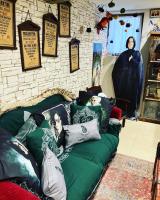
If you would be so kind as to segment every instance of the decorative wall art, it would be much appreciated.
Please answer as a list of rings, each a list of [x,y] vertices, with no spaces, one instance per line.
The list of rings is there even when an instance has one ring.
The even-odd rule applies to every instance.
[[[59,36],[62,37],[70,37],[70,11],[71,3],[69,2],[65,2],[63,3],[59,3],[58,6],[58,11],[59,27]]]
[[[151,35],[150,48],[150,60],[153,61],[160,61],[160,35]]]
[[[50,13],[43,15],[43,32],[42,49],[42,55],[45,56],[56,57],[57,55],[58,36],[58,21],[55,16],[51,13]]]
[[[15,19],[15,6],[16,0],[0,0],[0,49],[16,49],[16,36]]]
[[[160,8],[154,8],[156,9],[151,9],[150,12],[150,18],[159,18],[160,16]]]
[[[18,25],[18,28],[20,45],[21,59],[23,72],[24,71],[39,68],[41,67],[41,63],[40,48],[40,44],[39,33],[40,27],[36,24],[31,21],[32,20],[28,20]]]
[[[92,72],[92,86],[96,86],[100,85],[100,81],[101,65],[102,49],[102,43],[93,43],[93,57]]]
[[[71,73],[78,70],[79,68],[79,45],[80,41],[75,38],[74,38],[69,42],[69,46],[70,60],[70,73]]]

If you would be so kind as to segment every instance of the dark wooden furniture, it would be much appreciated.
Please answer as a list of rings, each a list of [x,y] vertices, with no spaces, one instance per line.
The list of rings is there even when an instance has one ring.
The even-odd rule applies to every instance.
[[[141,115],[140,119],[143,121],[146,121],[160,124],[160,33],[155,32],[151,32],[150,39],[149,58],[149,59],[146,71],[145,82],[144,86],[143,101],[142,106]]]

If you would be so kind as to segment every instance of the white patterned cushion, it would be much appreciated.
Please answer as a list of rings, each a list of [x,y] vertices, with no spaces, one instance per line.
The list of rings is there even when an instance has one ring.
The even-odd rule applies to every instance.
[[[97,119],[94,119],[90,121],[85,123],[69,125],[63,126],[63,127],[66,132],[65,138],[66,140],[66,148],[67,148],[77,143],[80,143],[89,140],[93,139],[96,140],[101,139],[101,137],[99,133],[98,123]]]

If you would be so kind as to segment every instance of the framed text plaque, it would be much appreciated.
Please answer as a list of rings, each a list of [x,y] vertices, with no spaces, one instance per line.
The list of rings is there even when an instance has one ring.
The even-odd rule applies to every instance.
[[[16,49],[16,35],[15,18],[15,6],[16,0],[0,0],[0,49]]]
[[[43,15],[43,33],[42,38],[43,36],[42,45],[42,55],[44,56],[57,57],[57,53],[58,37],[58,21],[55,16],[51,13],[50,13]]]
[[[37,24],[34,23],[30,20],[28,20],[18,25],[19,38],[20,46],[21,57],[22,65],[23,72],[24,71],[39,68],[41,67],[41,63],[40,48],[39,32],[40,28]]]
[[[63,3],[59,3],[58,6],[58,11],[59,27],[59,37],[70,37],[70,11],[71,3],[69,2],[65,2]]]
[[[70,61],[70,73],[71,73],[78,70],[79,68],[79,45],[80,41],[76,39],[72,39],[69,43],[69,47]]]

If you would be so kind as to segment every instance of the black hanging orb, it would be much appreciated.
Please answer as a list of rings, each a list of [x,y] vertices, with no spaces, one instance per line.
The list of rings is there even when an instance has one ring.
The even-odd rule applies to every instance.
[[[104,12],[104,8],[101,6],[98,7],[99,12],[103,12],[102,13]]]
[[[126,9],[125,11],[125,8],[121,8],[120,13],[125,13]]]
[[[113,40],[111,40],[110,43],[113,43]]]
[[[136,29],[136,32],[140,32],[139,29]]]
[[[132,17],[137,17],[139,15],[136,13],[132,15],[134,16]]]
[[[130,23],[126,23],[126,27],[128,28],[132,26],[131,25]]]
[[[112,8],[113,7],[115,6],[115,2],[114,4],[113,0],[109,3],[108,2],[108,7]]]

